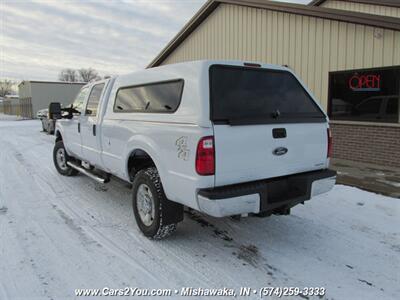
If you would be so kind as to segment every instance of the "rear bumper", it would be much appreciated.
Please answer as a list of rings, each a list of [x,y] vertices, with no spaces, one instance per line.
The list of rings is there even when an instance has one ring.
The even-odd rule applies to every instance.
[[[332,189],[336,181],[336,172],[332,170],[326,169],[270,179],[213,188],[199,190],[198,195],[198,202],[200,210],[214,217],[221,217],[246,213],[272,212],[277,209],[285,209],[290,208],[309,199],[313,196],[327,192]]]

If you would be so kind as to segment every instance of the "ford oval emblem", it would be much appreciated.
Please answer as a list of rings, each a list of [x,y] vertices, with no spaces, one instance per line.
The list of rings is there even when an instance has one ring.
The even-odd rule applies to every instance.
[[[284,147],[279,147],[273,150],[273,154],[279,156],[286,154],[288,151],[288,149]]]

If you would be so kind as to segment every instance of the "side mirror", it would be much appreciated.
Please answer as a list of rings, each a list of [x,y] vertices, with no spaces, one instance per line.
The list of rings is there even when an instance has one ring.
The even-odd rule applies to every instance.
[[[67,114],[63,114],[62,118],[71,119],[74,117],[72,116],[80,115],[81,113],[81,112],[74,108],[72,103],[71,105],[66,108],[62,108],[61,110],[65,112],[67,112]]]
[[[49,119],[60,118],[61,116],[61,104],[57,102],[53,102],[49,104],[49,110],[48,108],[49,115]]]

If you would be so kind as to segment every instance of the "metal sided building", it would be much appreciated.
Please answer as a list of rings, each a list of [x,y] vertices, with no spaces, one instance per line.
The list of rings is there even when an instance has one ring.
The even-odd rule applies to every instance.
[[[4,114],[11,115],[20,115],[20,107],[19,96],[17,95],[7,95],[3,98],[2,105],[2,111]]]
[[[23,81],[18,85],[20,100],[20,113],[22,117],[29,118],[36,118],[37,111],[48,107],[51,102],[59,102],[65,106],[70,105],[74,100],[81,88],[86,83],[66,82],[36,81]]]
[[[378,1],[364,0],[323,0],[313,1],[308,5],[293,4],[263,0],[209,0],[148,66],[152,67],[185,61],[207,59],[230,59],[246,61],[257,61],[288,66],[296,72],[319,100],[330,116],[334,139],[334,157],[351,160],[394,166],[400,166],[400,107],[399,103],[400,85],[400,0],[382,0]]]

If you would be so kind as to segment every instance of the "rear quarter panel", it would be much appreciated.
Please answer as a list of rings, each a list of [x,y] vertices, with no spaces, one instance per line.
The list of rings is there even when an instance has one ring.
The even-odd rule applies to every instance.
[[[197,204],[196,193],[198,188],[214,186],[214,176],[199,176],[195,170],[195,161],[197,144],[202,136],[212,135],[212,128],[204,128],[191,124],[162,123],[156,122],[148,122],[129,120],[108,120],[105,131],[103,128],[103,160],[108,171],[117,176],[128,181],[129,179],[128,161],[131,154],[138,149],[145,151],[153,160],[158,170],[167,198],[193,208],[198,209]]]

